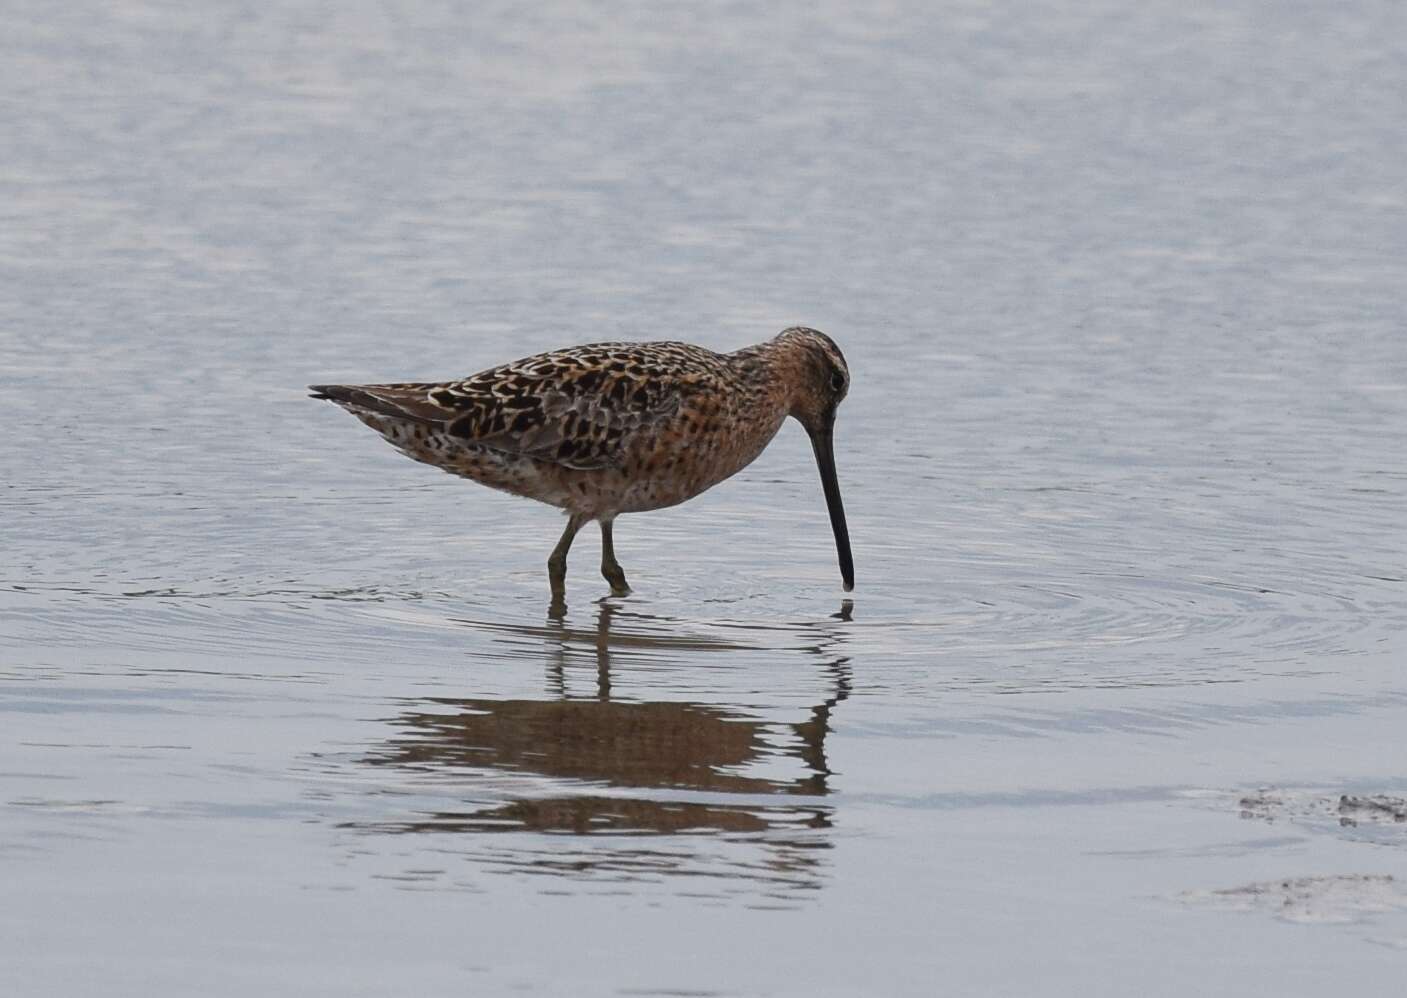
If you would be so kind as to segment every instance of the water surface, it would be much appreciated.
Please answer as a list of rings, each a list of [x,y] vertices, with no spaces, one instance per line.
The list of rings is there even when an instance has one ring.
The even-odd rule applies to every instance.
[[[1407,929],[1407,827],[1368,812],[1339,815],[1340,794],[1401,796],[1407,638],[1406,138],[1407,24],[1395,3],[1344,5],[1031,3],[798,7],[404,3],[386,7],[11,3],[0,51],[0,414],[0,982],[7,994],[1089,994],[1295,994],[1400,981]],[[846,350],[855,381],[836,430],[859,585],[844,595],[805,435],[791,425],[753,467],[685,507],[621,519],[617,550],[637,593],[608,599],[590,531],[576,545],[564,619],[547,616],[544,560],[560,529],[558,514],[407,462],[334,407],[304,398],[307,382],[455,377],[540,349],[599,339],[678,338],[730,350],[800,322],[828,331]]]

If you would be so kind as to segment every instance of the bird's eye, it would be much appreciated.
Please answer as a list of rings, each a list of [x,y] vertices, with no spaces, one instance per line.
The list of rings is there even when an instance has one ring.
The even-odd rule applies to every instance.
[[[838,393],[845,387],[845,380],[843,374],[838,371],[833,372],[830,380],[831,388]]]

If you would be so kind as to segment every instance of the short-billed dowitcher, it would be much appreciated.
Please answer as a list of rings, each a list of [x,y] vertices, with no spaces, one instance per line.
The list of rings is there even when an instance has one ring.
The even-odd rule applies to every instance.
[[[834,462],[833,431],[836,411],[850,384],[848,366],[834,341],[816,330],[794,326],[767,342],[724,354],[681,342],[599,343],[543,353],[449,382],[310,386],[314,397],[336,401],[411,458],[504,491],[563,508],[569,521],[547,564],[554,603],[563,600],[567,552],[577,532],[589,520],[601,523],[602,572],[615,595],[629,592],[624,572],[614,557],[612,527],[617,514],[666,508],[692,498],[744,468],[760,454],[790,414],[807,430],[818,464],[846,591],[853,589],[853,562]]]

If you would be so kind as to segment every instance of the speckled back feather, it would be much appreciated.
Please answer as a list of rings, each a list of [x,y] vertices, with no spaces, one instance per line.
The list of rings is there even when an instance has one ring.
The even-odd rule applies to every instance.
[[[586,345],[534,355],[451,382],[319,387],[329,398],[373,408],[383,415],[443,426],[445,433],[461,442],[579,470],[601,469],[619,465],[631,435],[674,416],[691,395],[737,378],[723,357],[709,350],[681,342],[607,343]]]

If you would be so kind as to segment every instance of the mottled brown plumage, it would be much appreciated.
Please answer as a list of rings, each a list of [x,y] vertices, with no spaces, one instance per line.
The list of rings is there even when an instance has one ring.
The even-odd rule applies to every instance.
[[[313,386],[314,397],[335,400],[412,458],[492,487],[561,507],[570,515],[569,525],[549,564],[554,595],[560,600],[567,548],[580,525],[593,519],[601,522],[605,552],[603,572],[616,592],[629,591],[611,546],[611,523],[618,514],[662,508],[685,501],[742,469],[760,454],[789,414],[798,418],[812,435],[837,537],[847,589],[851,586],[848,543],[830,453],[830,435],[836,406],[848,390],[849,372],[839,348],[823,333],[799,327],[786,330],[771,341],[725,355],[680,342],[592,344],[535,355],[451,382]]]

